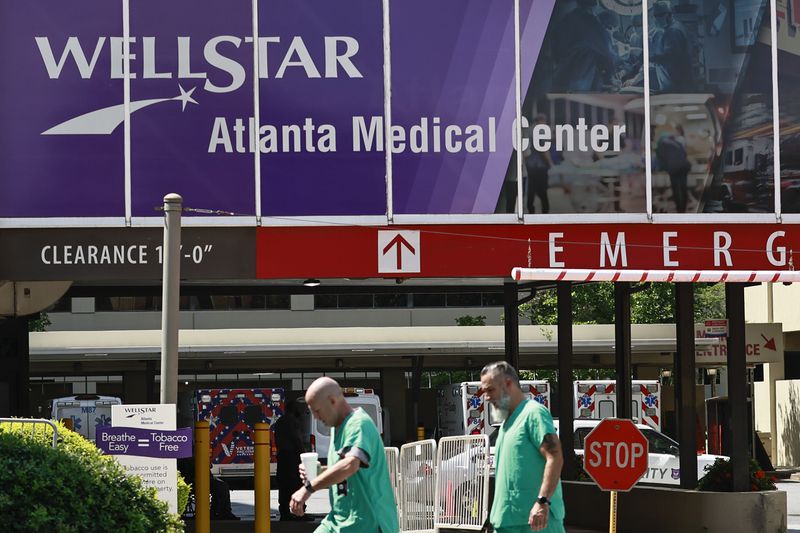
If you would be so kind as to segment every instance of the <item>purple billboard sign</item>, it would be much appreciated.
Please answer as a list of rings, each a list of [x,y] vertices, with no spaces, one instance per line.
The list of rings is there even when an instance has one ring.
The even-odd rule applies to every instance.
[[[12,73],[0,103],[0,175],[0,217],[152,217],[166,192],[180,192],[186,205],[249,216],[384,215],[393,196],[392,211],[401,214],[488,214],[496,212],[502,186],[516,170],[512,138],[516,114],[515,23],[514,2],[411,1],[393,2],[386,27],[380,1],[344,0],[331,4],[307,1],[259,1],[257,15],[250,0],[227,2],[177,0],[166,5],[150,2],[132,4],[124,14],[119,4],[82,0],[66,8],[51,0],[3,3],[0,66]],[[525,0],[520,7],[521,43],[526,52],[520,79],[529,81],[555,0]],[[390,65],[392,89],[387,92],[383,76]],[[130,65],[130,92],[125,91],[126,57]],[[388,101],[392,107],[391,129],[384,111]],[[387,168],[386,150],[392,150],[393,164]],[[392,195],[387,194],[387,175],[392,175]],[[385,31],[390,35],[391,48],[385,48]]]
[[[103,426],[97,428],[96,437],[96,444],[103,453],[111,455],[127,455],[173,459],[188,457],[192,457],[192,428],[182,428],[172,431],[121,427]]]

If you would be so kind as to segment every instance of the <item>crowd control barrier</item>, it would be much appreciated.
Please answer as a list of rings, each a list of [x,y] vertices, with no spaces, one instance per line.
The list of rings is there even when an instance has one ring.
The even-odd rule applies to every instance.
[[[35,437],[36,435],[41,434],[47,436],[49,431],[52,431],[52,446],[54,449],[57,445],[58,437],[57,427],[55,422],[51,420],[43,419],[6,418],[0,418],[0,424],[7,424],[13,427],[15,425],[20,425],[25,430],[29,430],[31,435]]]
[[[401,447],[399,454],[399,487],[400,531],[404,533],[419,533],[434,532],[435,467],[436,453],[436,440],[430,439],[406,444]]]
[[[485,435],[470,435],[440,438],[436,456],[435,511],[434,528],[457,528],[461,530],[480,530],[488,517],[490,456],[489,437]]]

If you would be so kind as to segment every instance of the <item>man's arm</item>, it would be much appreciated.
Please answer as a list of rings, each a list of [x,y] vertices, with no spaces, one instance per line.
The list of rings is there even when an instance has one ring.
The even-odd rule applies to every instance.
[[[542,484],[540,490],[540,494],[550,498],[555,491],[558,483],[563,465],[563,454],[561,449],[560,440],[556,434],[548,433],[545,436],[539,450],[541,454],[545,457],[545,465]]]
[[[543,439],[539,449],[539,451],[545,459],[545,464],[541,486],[539,490],[539,496],[544,496],[550,499],[555,492],[563,464],[563,457],[558,436],[553,433],[547,433]],[[529,526],[535,531],[546,529],[549,515],[549,506],[546,504],[541,504],[537,501],[532,508],[529,515]]]
[[[361,460],[357,457],[353,455],[347,455],[338,461],[331,467],[327,469],[313,480],[311,484],[315,492],[333,486],[346,480],[357,472],[361,468],[362,464]],[[304,513],[304,504],[312,494],[303,486],[292,495],[290,503],[290,511],[297,516],[302,516]]]

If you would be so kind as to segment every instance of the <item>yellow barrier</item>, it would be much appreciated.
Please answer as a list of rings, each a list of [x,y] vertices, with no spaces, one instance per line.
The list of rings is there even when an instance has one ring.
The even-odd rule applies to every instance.
[[[270,533],[271,524],[270,519],[270,458],[271,454],[269,425],[266,423],[256,423],[255,428],[255,455],[254,459],[255,467],[255,533]]]
[[[196,423],[195,428],[195,446],[194,450],[195,468],[195,481],[194,486],[196,511],[195,518],[195,533],[210,533],[210,468],[209,425],[208,421],[201,421]]]

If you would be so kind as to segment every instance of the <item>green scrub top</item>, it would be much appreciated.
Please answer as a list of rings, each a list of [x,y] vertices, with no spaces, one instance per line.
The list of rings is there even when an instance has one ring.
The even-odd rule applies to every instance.
[[[526,399],[519,404],[500,429],[496,443],[495,464],[495,493],[489,520],[496,530],[501,532],[505,530],[515,531],[522,527],[529,529],[527,525],[530,512],[539,494],[543,478],[545,459],[539,450],[546,434],[556,434],[550,412],[543,406],[537,402]],[[563,532],[564,506],[560,480],[552,497],[546,532]]]
[[[397,533],[399,529],[397,510],[386,461],[383,443],[377,429],[369,415],[360,408],[349,415],[340,426],[331,430],[331,441],[328,454],[328,463],[329,467],[348,455],[354,455],[362,461],[362,467],[353,475],[342,483],[330,487],[329,492],[331,511],[316,529],[315,533]]]

